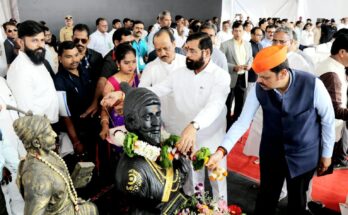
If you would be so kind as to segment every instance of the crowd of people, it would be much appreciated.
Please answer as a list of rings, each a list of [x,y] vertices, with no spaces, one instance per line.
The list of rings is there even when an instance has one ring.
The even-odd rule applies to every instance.
[[[348,64],[348,18],[342,18],[339,25],[332,19],[318,19],[314,24],[311,19],[290,21],[278,18],[260,18],[258,23],[253,23],[248,17],[222,21],[220,30],[219,19],[215,17],[205,20],[189,19],[177,14],[173,23],[171,13],[167,10],[160,12],[155,23],[147,28],[143,21],[126,18],[112,20],[112,29],[108,32],[108,20],[101,18],[96,19],[96,29],[93,33],[85,23],[75,24],[72,15],[65,16],[65,26],[60,29],[58,39],[43,20],[39,22],[28,20],[18,23],[12,19],[2,25],[7,38],[3,43],[8,67],[5,77],[0,78],[0,179],[3,183],[0,201],[0,214],[22,214],[30,202],[15,184],[19,162],[27,156],[26,148],[16,134],[11,124],[22,115],[10,109],[11,106],[40,115],[45,115],[56,133],[56,152],[64,159],[71,174],[78,161],[90,161],[96,165],[92,181],[93,189],[83,191],[89,197],[96,194],[100,189],[115,182],[114,173],[122,149],[112,144],[110,129],[124,125],[122,93],[112,94],[121,91],[121,83],[126,82],[134,88],[146,87],[160,97],[162,125],[167,132],[181,137],[175,147],[183,154],[189,154],[203,147],[208,147],[213,154],[207,164],[207,171],[211,172],[219,166],[227,169],[226,156],[243,134],[250,128],[249,136],[244,150],[245,154],[259,157],[255,164],[260,164],[261,178],[260,194],[256,204],[255,214],[273,214],[280,199],[288,195],[288,209],[291,214],[308,214],[306,202],[311,200],[311,180],[314,174],[323,174],[330,168],[348,168],[348,145],[346,120],[348,120],[346,68]],[[198,171],[192,170],[183,189],[186,195],[192,195],[196,185],[205,181],[205,169]],[[211,181],[213,197],[227,200],[227,183],[225,179],[221,181]]]

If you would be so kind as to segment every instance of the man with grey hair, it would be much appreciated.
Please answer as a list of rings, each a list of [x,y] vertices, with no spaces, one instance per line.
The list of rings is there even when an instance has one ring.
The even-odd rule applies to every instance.
[[[294,50],[298,50],[298,45],[296,37],[293,36],[296,35],[294,31],[287,27],[280,27],[278,28],[277,28],[273,36],[272,45],[280,45],[287,46],[288,48],[288,52],[287,57],[289,64],[290,68],[303,71],[309,72],[313,74],[314,72],[314,68],[308,60],[306,59],[301,55]]]
[[[158,29],[154,29],[149,33],[148,38],[148,53],[149,53],[154,50],[153,39],[153,38],[155,34],[160,28],[165,27],[170,27],[172,22],[171,13],[167,10],[165,10],[161,12],[158,17],[159,25],[160,27]]]
[[[217,48],[216,47],[216,27],[214,24],[208,23],[206,23],[201,26],[200,31],[201,32],[207,33],[211,39],[213,44],[213,51],[211,56],[211,60],[217,65],[223,69],[228,72],[228,66],[226,57],[222,51]]]

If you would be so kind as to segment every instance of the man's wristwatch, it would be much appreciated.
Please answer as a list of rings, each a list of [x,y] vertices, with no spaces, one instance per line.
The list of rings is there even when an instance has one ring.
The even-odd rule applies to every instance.
[[[197,122],[193,121],[189,122],[192,124],[193,128],[194,128],[198,131],[200,128],[199,124]]]

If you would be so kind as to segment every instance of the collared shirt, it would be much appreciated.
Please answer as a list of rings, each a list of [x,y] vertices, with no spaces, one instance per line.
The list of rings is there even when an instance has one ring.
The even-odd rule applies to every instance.
[[[175,72],[179,69],[186,66],[186,57],[180,54],[175,54],[175,57],[171,64],[164,62],[157,57],[155,60],[147,64],[142,74],[140,82],[139,87],[150,87],[160,83],[166,80],[171,74]],[[173,94],[169,94],[160,98],[161,102],[161,115],[165,129],[173,130],[171,127],[173,121],[174,123],[176,114],[175,115],[176,109]],[[177,125],[172,125],[175,126]]]
[[[218,32],[216,36],[217,39],[219,44],[220,44],[224,42],[233,38],[233,36],[231,32],[229,31],[226,32],[222,30]]]
[[[197,74],[185,67],[182,67],[174,72],[164,81],[150,88],[153,91],[160,97],[173,93],[175,105],[179,114],[176,116],[175,125],[176,123],[174,134],[180,134],[187,125],[192,121],[194,121],[198,123],[200,127],[200,133],[203,133],[203,130],[210,133],[214,131],[216,132],[225,127],[226,123],[224,114],[224,110],[226,110],[225,103],[228,94],[230,90],[229,86],[230,82],[230,77],[228,73],[210,61],[204,70]],[[204,129],[209,127],[211,129]],[[215,123],[217,119],[218,123]]]
[[[227,59],[225,55],[220,49],[213,47],[213,52],[211,56],[211,58],[212,62],[213,62],[221,68],[228,72],[228,66]]]
[[[45,58],[49,63],[55,75],[58,71],[58,68],[59,64],[58,59],[58,55],[54,48],[54,47],[51,46],[47,44],[45,46],[46,51]]]
[[[314,99],[313,103],[320,117],[321,121],[321,130],[322,152],[321,156],[327,158],[331,157],[335,140],[334,123],[334,113],[330,97],[323,83],[318,79],[316,79],[314,91]],[[256,89],[255,84],[248,94],[241,114],[237,121],[232,125],[224,139],[221,145],[229,152],[242,135],[245,133],[250,126],[255,114],[258,109],[260,105],[256,95]],[[274,90],[281,99],[282,95],[278,90],[274,89]],[[289,87],[292,83],[290,80]]]
[[[45,114],[52,123],[58,122],[58,97],[54,85],[53,81],[51,77],[44,64],[39,65],[35,65],[29,58],[26,54],[19,50],[19,54],[13,62],[10,67],[7,74],[7,81],[8,85],[12,92],[16,100],[18,107],[19,108],[24,111],[28,111],[31,110],[34,114],[43,115]]]
[[[68,41],[72,41],[73,31],[73,27],[74,26],[70,27],[65,26],[61,28],[60,31],[60,42]]]
[[[271,46],[272,46],[273,42],[273,41],[268,39],[265,37],[261,42],[262,47],[265,48]]]
[[[67,101],[68,107],[71,114],[71,118],[74,120],[79,119],[81,114],[84,113],[91,103],[93,99],[94,93],[92,86],[92,82],[90,78],[87,70],[80,65],[78,69],[79,72],[79,76],[74,75],[65,69],[61,68],[55,77],[54,82],[57,91],[66,91]]]
[[[103,33],[102,33],[98,30],[95,31],[95,32],[90,35],[90,41],[88,45],[88,48],[92,49],[98,52],[104,57],[114,46],[114,45],[111,41],[110,36],[107,32]]]
[[[99,77],[100,77],[103,65],[103,58],[101,54],[91,49],[89,49],[87,48],[85,55],[81,60],[81,63],[82,67],[88,70],[90,78],[92,81],[95,86],[97,82]]]
[[[176,47],[182,48],[186,41],[187,37],[185,33],[185,28],[184,30],[183,35],[179,35],[178,31],[176,30],[178,29],[174,29],[174,34]]]
[[[242,40],[242,42],[237,42],[235,39],[234,41],[234,47],[237,61],[239,64],[240,65],[246,65],[247,63],[247,55],[244,43],[245,41]],[[244,71],[238,71],[238,74],[243,74],[247,71],[242,70]]]
[[[145,66],[146,65],[144,61],[144,57],[147,56],[147,44],[144,39],[140,39],[138,43],[136,40],[132,43],[132,47],[136,50],[137,60],[137,67],[139,72],[144,70]]]

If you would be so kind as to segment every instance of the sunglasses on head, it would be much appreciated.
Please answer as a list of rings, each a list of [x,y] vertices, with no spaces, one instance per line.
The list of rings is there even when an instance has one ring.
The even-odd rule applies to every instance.
[[[81,40],[82,44],[86,44],[88,40],[87,39],[83,39],[75,38],[73,42],[76,44],[78,44]]]
[[[8,33],[17,32],[19,30],[16,29],[12,29],[14,30],[7,30]]]

